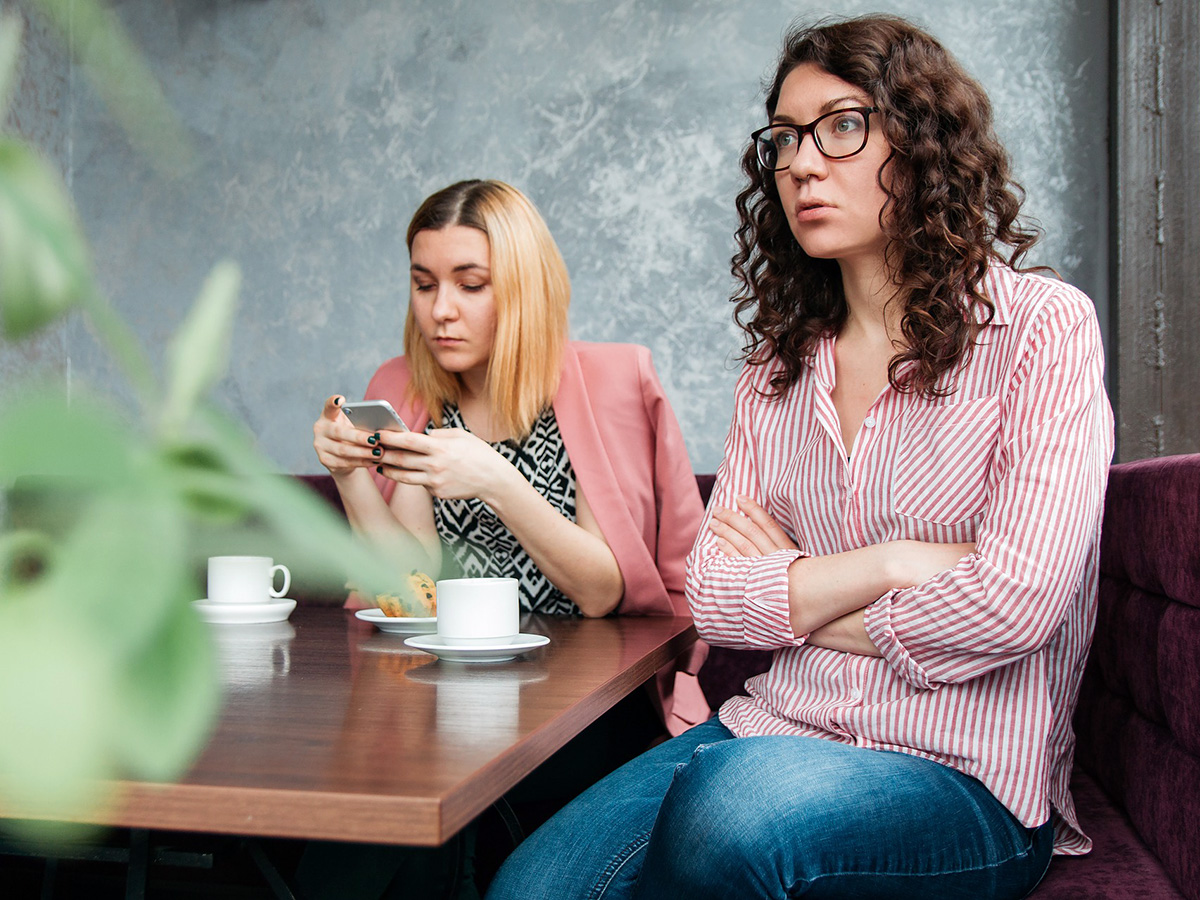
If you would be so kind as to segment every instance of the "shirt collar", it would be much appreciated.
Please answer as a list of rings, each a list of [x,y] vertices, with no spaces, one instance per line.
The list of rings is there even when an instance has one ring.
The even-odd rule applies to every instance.
[[[987,327],[1009,325],[1011,321],[1011,306],[1012,272],[1005,266],[991,265],[981,284],[981,291],[993,303],[993,314],[988,322],[986,308],[977,304],[969,313],[977,324]],[[813,354],[803,359],[804,363],[814,370],[817,377],[831,389],[834,383],[834,336],[826,336],[819,340]],[[901,371],[910,366],[911,362],[905,364]]]
[[[1011,321],[1011,278],[1003,277],[1008,272],[1007,267],[990,266],[981,285],[981,292],[990,299],[993,305],[993,314],[988,322],[986,308],[977,304],[969,313],[977,324],[988,326],[1008,326]],[[816,352],[804,359],[805,363],[821,372],[823,363],[819,359],[822,353],[822,347],[826,347],[830,352],[828,363],[832,367],[832,337],[823,337],[818,344]],[[832,368],[827,373],[832,381]]]
[[[1010,324],[1011,318],[1010,314],[1012,299],[1012,271],[1006,266],[990,265],[980,286],[981,292],[992,302],[994,311],[989,325],[1004,326]],[[972,311],[977,324],[984,324],[986,317],[985,308],[978,306]]]

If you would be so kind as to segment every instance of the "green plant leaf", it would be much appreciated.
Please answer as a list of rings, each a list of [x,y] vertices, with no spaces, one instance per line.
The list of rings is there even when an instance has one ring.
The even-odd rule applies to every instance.
[[[86,488],[105,487],[120,489],[134,481],[144,458],[145,439],[136,427],[125,421],[104,401],[81,394],[72,403],[59,391],[28,389],[0,409],[0,482],[25,479],[32,487],[52,483],[57,490],[75,491]]]
[[[196,599],[189,583],[169,597],[169,615],[137,657],[128,661],[119,674],[118,693],[122,701],[114,716],[109,734],[119,766],[126,776],[158,781],[173,780],[185,772],[213,726],[220,704],[213,651],[207,627],[189,606],[187,601]]]
[[[19,604],[0,604],[0,719],[6,726],[0,745],[0,808],[21,817],[70,819],[84,815],[110,798],[117,778],[164,780],[178,777],[192,762],[214,723],[220,702],[211,644],[205,626],[183,600],[185,588],[168,597],[171,613],[139,653],[118,663],[103,642],[82,621],[65,614],[50,593],[34,591]]]
[[[190,570],[185,543],[186,530],[183,510],[171,495],[148,491],[139,493],[102,494],[83,506],[77,523],[63,541],[45,580],[46,591],[57,606],[70,609],[74,617],[89,628],[93,637],[116,662],[141,651],[169,617],[181,582]],[[193,600],[202,595],[187,576]]]
[[[203,395],[224,375],[228,363],[230,338],[241,277],[239,269],[231,261],[217,264],[206,280],[200,295],[167,349],[168,388],[162,416],[162,432],[168,436],[181,433]]]
[[[69,48],[96,91],[135,147],[153,164],[166,173],[186,173],[195,163],[188,137],[166,100],[158,82],[114,13],[97,0],[26,0],[26,4],[41,12],[57,32],[64,46]]]
[[[13,14],[9,13],[0,17],[0,122],[7,120],[14,85],[19,71],[20,47],[23,29],[23,22]]]
[[[99,782],[115,774],[107,736],[114,704],[112,669],[101,646],[60,607],[33,593],[16,604],[0,604],[0,719],[4,724],[4,738],[0,742],[0,806],[23,816],[69,818],[98,803],[106,794]]]
[[[239,487],[239,478],[226,467],[222,458],[203,442],[189,442],[176,445],[168,444],[161,449],[159,462],[164,471],[163,477],[169,480],[172,490],[178,494],[188,510],[197,520],[228,526],[245,519],[250,511]]]
[[[326,586],[352,579],[366,590],[390,591],[424,558],[414,541],[399,542],[386,553],[364,542],[349,531],[344,520],[338,516],[321,500],[294,479],[267,468],[247,443],[243,430],[212,411],[207,411],[197,420],[205,425],[207,445],[223,460],[223,466],[237,477],[237,490],[263,532],[268,533],[273,548],[270,555],[288,564],[302,564]]]
[[[0,534],[0,603],[13,601],[23,594],[31,581],[36,581],[52,563],[54,543],[45,533],[29,529],[11,531]]]
[[[0,318],[6,338],[15,339],[27,336],[80,303],[92,287],[89,259],[80,229],[60,178],[40,157],[18,142],[0,139]]]
[[[245,496],[291,558],[319,568],[342,583],[350,580],[361,589],[370,592],[393,591],[424,558],[413,541],[398,541],[386,552],[377,545],[365,543],[346,528],[345,523],[309,491],[288,477],[249,480],[245,487]]]
[[[121,420],[107,403],[78,396],[70,405],[60,392],[27,390],[0,412],[0,483],[12,484],[5,494],[9,527],[35,529],[59,539],[65,538],[92,497],[102,491],[125,497],[135,492],[146,479],[146,443],[136,427]]]

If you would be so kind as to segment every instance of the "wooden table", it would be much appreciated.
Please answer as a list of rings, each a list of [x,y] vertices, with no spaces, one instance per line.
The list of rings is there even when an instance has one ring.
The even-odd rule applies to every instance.
[[[401,636],[383,634],[339,608],[298,608],[286,624],[213,627],[226,695],[218,728],[188,776],[177,784],[124,783],[121,802],[96,822],[123,827],[433,846],[446,841],[591,722],[693,644],[696,634],[689,619],[656,617],[585,619],[526,616],[521,631],[549,635],[550,644],[512,662],[491,664],[448,663],[406,647]]]

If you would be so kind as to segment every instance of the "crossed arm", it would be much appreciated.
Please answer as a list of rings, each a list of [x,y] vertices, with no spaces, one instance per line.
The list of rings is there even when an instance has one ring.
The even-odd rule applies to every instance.
[[[868,656],[882,655],[867,633],[864,623],[864,609],[889,590],[917,585],[941,571],[954,568],[960,560],[975,550],[973,543],[938,544],[904,540],[892,541],[825,556],[797,558],[788,568],[788,601],[793,634],[807,637],[806,642],[824,648]],[[738,510],[715,508],[709,523],[720,551],[730,557],[760,557],[779,550],[798,550],[796,544],[762,506],[747,496],[737,497]]]

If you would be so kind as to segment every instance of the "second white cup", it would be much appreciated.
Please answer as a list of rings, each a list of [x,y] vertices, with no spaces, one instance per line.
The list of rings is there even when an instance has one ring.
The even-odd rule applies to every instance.
[[[516,578],[462,578],[437,581],[437,634],[447,644],[487,646],[509,643],[519,634],[519,616],[518,583]]]
[[[215,556],[208,559],[208,600],[212,603],[260,604],[285,596],[290,586],[290,570],[282,564],[274,565],[271,557],[247,556]],[[283,572],[283,586],[277,591],[273,588],[276,572]]]

